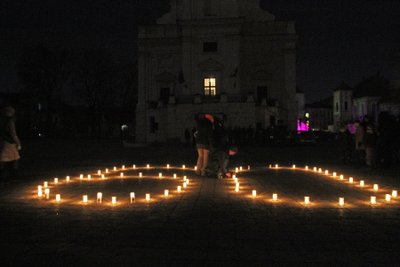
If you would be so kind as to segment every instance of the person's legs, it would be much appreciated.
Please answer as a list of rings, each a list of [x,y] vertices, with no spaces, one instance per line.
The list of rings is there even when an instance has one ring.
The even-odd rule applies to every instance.
[[[207,166],[209,158],[209,150],[203,149],[203,161],[202,165],[201,174],[203,175],[205,174],[205,170]]]
[[[198,156],[197,162],[196,166],[197,166],[196,174],[200,175],[202,171],[203,165],[203,160],[204,156],[203,153],[204,149],[200,148],[197,148]]]

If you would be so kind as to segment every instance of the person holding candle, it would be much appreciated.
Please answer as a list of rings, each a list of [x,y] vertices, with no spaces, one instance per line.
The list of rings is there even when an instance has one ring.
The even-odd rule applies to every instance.
[[[0,176],[4,176],[5,168],[7,164],[11,166],[11,177],[15,178],[18,165],[18,160],[20,159],[19,150],[21,150],[21,143],[17,135],[15,125],[15,109],[10,106],[6,106],[1,110],[0,123]]]

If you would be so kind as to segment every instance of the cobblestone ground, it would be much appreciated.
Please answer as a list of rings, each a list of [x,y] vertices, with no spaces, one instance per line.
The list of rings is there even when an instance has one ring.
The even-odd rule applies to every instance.
[[[232,159],[232,166],[243,166],[244,172],[238,172],[239,192],[235,192],[235,182],[231,179],[220,180],[195,176],[190,168],[194,166],[195,154],[190,146],[175,145],[155,146],[144,148],[123,148],[116,142],[74,142],[53,140],[32,142],[25,145],[19,181],[1,183],[0,195],[0,249],[2,266],[207,266],[217,265],[236,266],[300,265],[400,265],[400,223],[400,199],[394,198],[387,204],[384,196],[399,188],[399,168],[387,170],[340,164],[336,157],[335,143],[303,147],[261,147],[253,146],[242,148],[238,156]],[[37,185],[49,180],[50,199],[37,197]],[[96,173],[98,169],[104,170],[118,165],[118,170],[107,175],[104,181]],[[184,174],[191,180],[187,188],[177,193],[177,185],[183,186]],[[95,203],[98,191],[103,192],[103,203]],[[345,197],[345,207],[338,207],[338,197]],[[136,201],[130,204],[129,194],[135,191]],[[53,197],[60,192],[62,200],[58,205]],[[372,195],[377,197],[377,204],[372,206],[369,202]],[[83,205],[81,197],[88,194],[89,203]],[[304,205],[304,196],[310,196],[311,205]],[[322,167],[323,173],[313,172],[313,166]],[[111,196],[117,196],[117,205],[111,205]],[[379,184],[378,193],[372,190],[373,183]],[[150,203],[144,199],[146,193],[152,194]],[[68,185],[65,181],[65,175],[70,175],[72,180]],[[278,193],[278,201],[272,201],[272,193]],[[59,177],[61,183],[54,185],[53,177]],[[367,184],[364,188],[358,186],[361,179]],[[276,162],[288,168],[274,168]],[[165,188],[169,190],[168,198],[163,196]],[[252,190],[257,190],[257,197],[251,197]],[[348,182],[350,176],[354,177],[354,185]],[[88,182],[86,174],[92,174],[92,179]],[[311,168],[308,172],[303,169],[306,164]],[[81,173],[85,174],[84,180],[78,179]],[[166,170],[167,162],[174,166]],[[138,169],[132,170],[132,164],[136,164]],[[122,164],[126,164],[126,170],[121,170]],[[337,177],[332,177],[333,171],[337,171]],[[150,169],[145,168],[148,163],[152,164]],[[329,169],[329,175],[324,174],[325,169]],[[144,175],[140,180],[139,171]]]

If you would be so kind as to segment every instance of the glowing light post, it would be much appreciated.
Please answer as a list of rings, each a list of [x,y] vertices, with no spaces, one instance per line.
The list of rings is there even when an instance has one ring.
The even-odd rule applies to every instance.
[[[278,194],[277,193],[273,193],[272,198],[272,199],[275,203],[278,199]]]
[[[343,197],[339,197],[339,206],[343,207],[345,203],[344,200],[344,198]]]
[[[135,201],[135,194],[136,193],[132,192],[130,194],[130,203],[134,203]]]
[[[112,205],[118,204],[117,203],[117,197],[116,196],[112,196]]]
[[[146,202],[150,202],[151,198],[149,193],[147,193],[145,197]]]
[[[376,196],[372,196],[371,195],[370,200],[371,205],[375,205],[377,203],[376,200]]]
[[[257,193],[256,190],[252,190],[252,196],[253,198],[257,197]]]
[[[60,203],[61,199],[61,195],[60,194],[56,194],[56,199],[55,199],[57,203]]]
[[[164,192],[164,196],[166,199],[169,195],[169,190],[165,189]]]
[[[309,196],[305,196],[304,199],[304,203],[306,206],[310,204],[310,197]]]
[[[88,196],[87,195],[83,195],[82,200],[83,203],[86,204],[88,203]]]
[[[391,195],[390,194],[386,194],[385,197],[386,202],[389,203],[391,202]]]
[[[49,199],[50,191],[50,189],[49,188],[45,188],[45,193],[46,199]]]
[[[379,188],[378,184],[374,184],[373,187],[373,189],[376,193],[379,189]]]
[[[392,190],[392,196],[393,198],[397,198],[398,194],[397,190]]]
[[[97,202],[98,203],[102,203],[102,196],[103,198],[102,192],[98,192],[97,195],[96,203]]]

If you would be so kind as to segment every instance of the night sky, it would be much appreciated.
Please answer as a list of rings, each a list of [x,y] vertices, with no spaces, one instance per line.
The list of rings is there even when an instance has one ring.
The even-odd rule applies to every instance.
[[[400,79],[400,75],[395,72],[396,61],[400,63],[400,0],[261,0],[261,6],[276,15],[277,20],[291,20],[296,22],[296,27],[299,37],[297,55],[297,86],[306,93],[307,102],[313,102],[329,95],[334,88],[343,80],[354,86],[362,77],[374,74],[379,71],[389,79]],[[0,5],[0,91],[13,91],[21,85],[17,85],[16,66],[23,47],[40,44],[68,48],[100,48],[108,50],[119,65],[135,61],[136,52],[135,48],[137,25],[154,22],[156,18],[168,10],[168,0],[68,0],[1,0]]]

